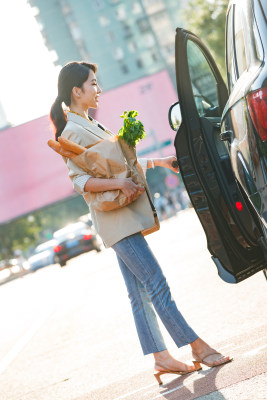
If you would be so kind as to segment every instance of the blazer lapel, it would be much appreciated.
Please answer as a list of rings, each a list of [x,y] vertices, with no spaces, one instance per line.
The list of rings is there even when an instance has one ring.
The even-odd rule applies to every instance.
[[[74,122],[78,124],[91,133],[92,133],[101,139],[105,139],[110,138],[110,135],[96,125],[92,122],[76,114],[69,112],[68,111],[67,116],[68,120]]]

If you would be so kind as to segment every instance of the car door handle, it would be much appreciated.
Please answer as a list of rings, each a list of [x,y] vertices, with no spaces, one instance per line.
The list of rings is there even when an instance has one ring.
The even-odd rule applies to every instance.
[[[230,130],[223,132],[220,133],[220,140],[222,141],[226,141],[231,142],[231,140],[233,132]]]

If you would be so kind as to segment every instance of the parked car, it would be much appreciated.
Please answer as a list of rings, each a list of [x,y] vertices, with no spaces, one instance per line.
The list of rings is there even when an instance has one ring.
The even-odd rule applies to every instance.
[[[59,263],[62,266],[64,266],[68,260],[81,254],[92,250],[101,251],[101,242],[98,236],[85,223],[81,222],[77,222],[69,225],[55,232],[53,236],[57,243],[57,244],[54,248],[55,257],[55,261]]]
[[[57,244],[57,242],[53,239],[54,240],[50,240],[38,245],[35,249],[32,256],[29,257],[28,260],[31,266],[31,270],[35,271],[36,270],[55,263],[55,257],[54,248]]]
[[[176,131],[175,146],[181,174],[191,200],[207,237],[207,245],[221,278],[230,283],[237,283],[264,269],[266,274],[267,258],[267,121],[267,2],[262,0],[230,0],[226,17],[226,61],[228,89],[225,84],[213,58],[207,48],[197,36],[187,30],[178,28],[176,32],[175,51],[177,87],[179,102],[171,106],[169,113],[170,126]]]

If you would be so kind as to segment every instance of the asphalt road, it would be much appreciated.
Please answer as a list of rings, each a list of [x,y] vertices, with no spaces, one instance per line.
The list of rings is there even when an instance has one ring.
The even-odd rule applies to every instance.
[[[162,229],[148,238],[149,243],[160,262],[166,275],[179,308],[199,335],[219,350],[234,357],[234,362],[219,368],[204,368],[201,372],[182,377],[171,375],[163,376],[164,385],[159,387],[153,376],[153,358],[142,354],[136,334],[126,290],[112,249],[105,250],[99,254],[92,252],[73,259],[66,267],[61,269],[58,265],[48,267],[0,286],[0,400],[129,400],[180,399],[187,400],[199,398],[203,400],[267,400],[267,321],[266,317],[267,283],[262,272],[237,285],[229,285],[220,280],[206,247],[205,237],[194,211],[187,210],[162,223]],[[184,361],[191,361],[190,346],[178,350],[163,327],[163,332],[170,351],[178,358]]]

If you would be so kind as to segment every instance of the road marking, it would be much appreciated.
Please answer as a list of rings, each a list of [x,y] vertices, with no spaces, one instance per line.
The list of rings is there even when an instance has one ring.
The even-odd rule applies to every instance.
[[[261,351],[262,349],[267,348],[267,345],[262,345],[264,346],[261,346],[255,349],[249,351],[243,354],[245,356],[249,356],[254,355]]]
[[[243,347],[247,347],[247,342],[246,342],[238,346],[237,346],[233,343],[231,344],[232,348],[232,351],[236,351],[238,349],[242,349]],[[267,336],[263,336],[259,338],[254,340],[254,345],[257,342],[261,341],[266,338],[267,340]],[[219,350],[221,350],[228,347],[228,345],[226,346],[220,347]],[[249,350],[249,352],[252,351],[254,352],[254,350]]]
[[[18,341],[8,353],[2,360],[0,363],[0,373],[1,375],[10,364],[18,355],[30,340],[49,317],[55,309],[54,304],[53,307],[47,312],[40,316],[30,328]]]
[[[173,392],[179,390],[185,386],[183,385],[181,385],[177,387],[166,392],[164,392],[160,394],[155,397],[154,397],[150,400],[154,400],[157,399],[161,397],[162,399],[163,395],[164,395],[164,396]]]
[[[234,344],[232,343],[230,344],[228,344],[219,348],[218,350],[221,351],[223,349],[228,348],[234,346]]]
[[[119,400],[124,399],[128,397],[145,389],[147,389],[153,386],[155,386],[158,384],[153,384],[155,383],[151,384],[147,386],[142,387],[136,390],[125,394],[121,396],[117,397],[111,400]]]

